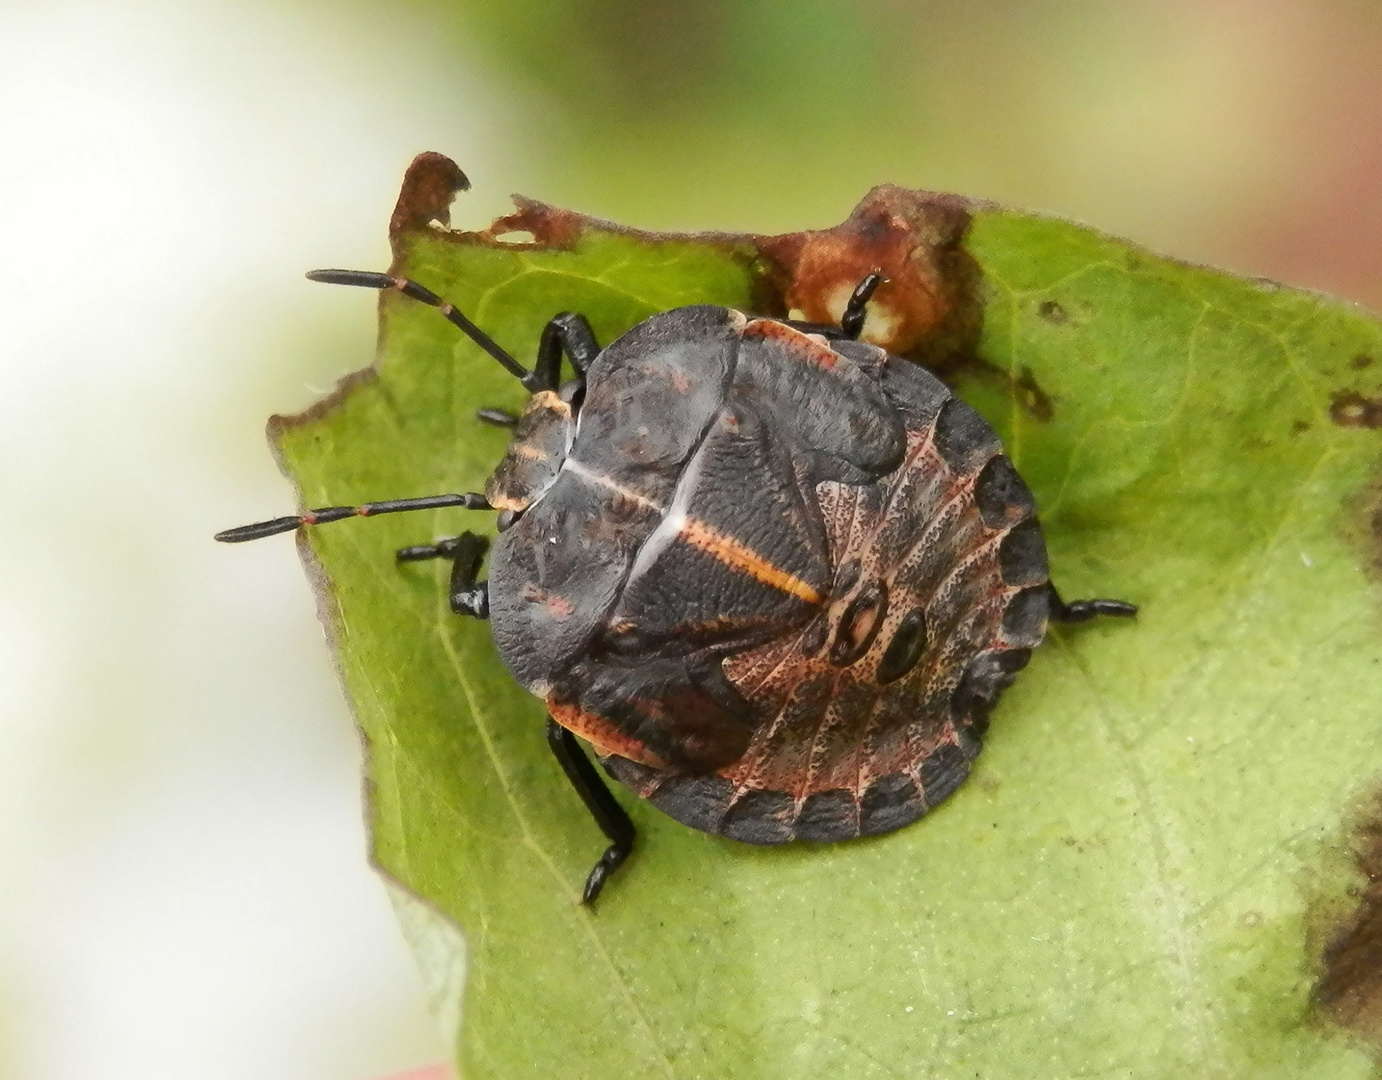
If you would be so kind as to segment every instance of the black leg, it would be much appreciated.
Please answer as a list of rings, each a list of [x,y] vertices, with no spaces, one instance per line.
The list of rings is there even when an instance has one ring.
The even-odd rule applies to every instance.
[[[595,901],[610,875],[622,865],[632,850],[636,834],[634,826],[624,809],[615,799],[571,732],[549,717],[546,730],[549,746],[571,784],[602,831],[611,843],[589,874],[583,892],[582,903],[589,905]]]
[[[517,425],[519,417],[507,410],[492,408],[483,408],[476,411],[476,418],[480,421],[489,425],[504,428],[511,428]]]
[[[569,357],[578,377],[583,378],[588,367],[600,350],[592,330],[584,315],[561,312],[547,323],[541,336],[532,378],[535,385],[529,388],[535,391],[539,389],[557,390],[560,384],[560,373],[563,356]]]
[[[430,545],[419,545],[401,549],[396,554],[397,561],[404,562],[443,558],[453,560],[449,597],[453,612],[481,619],[489,618],[487,582],[477,581],[480,566],[489,545],[488,540],[476,534],[467,532],[453,538],[445,539]]]
[[[1108,599],[1089,599],[1064,602],[1052,583],[1049,587],[1051,602],[1050,621],[1067,624],[1088,622],[1097,616],[1131,617],[1137,614],[1138,607],[1134,604],[1124,601]]]
[[[852,340],[857,340],[864,326],[867,304],[877,288],[887,280],[878,270],[868,275],[857,285],[848,302],[841,318],[841,329],[846,337]]]

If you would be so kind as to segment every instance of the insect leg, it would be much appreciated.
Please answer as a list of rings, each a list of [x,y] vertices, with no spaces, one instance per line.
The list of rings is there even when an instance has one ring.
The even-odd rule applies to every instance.
[[[404,562],[441,558],[453,560],[449,594],[449,599],[453,612],[481,619],[488,618],[488,582],[476,581],[481,563],[489,545],[488,540],[474,533],[467,532],[455,537],[442,540],[430,545],[421,545],[400,549],[396,554],[397,561]]]
[[[516,427],[519,417],[507,410],[493,408],[483,408],[476,411],[476,418],[483,423],[493,426],[505,428],[511,428]]]
[[[1051,602],[1050,621],[1068,624],[1087,622],[1099,615],[1121,617],[1130,617],[1136,615],[1138,609],[1137,605],[1125,601],[1109,599],[1094,599],[1078,600],[1067,602],[1063,601],[1054,585],[1048,585]]]
[[[626,860],[632,849],[636,834],[633,823],[623,808],[617,801],[579,745],[574,735],[549,716],[546,729],[549,746],[571,784],[602,831],[611,843],[590,872],[585,885],[581,903],[589,905],[596,900],[608,878]]]
[[[583,378],[588,367],[598,354],[600,349],[587,319],[581,314],[561,313],[549,321],[543,329],[533,373],[530,377],[534,383],[530,390],[545,389],[556,391],[560,384],[560,369],[563,356],[569,357],[578,377]]]
[[[848,339],[857,340],[864,326],[867,304],[877,288],[887,280],[880,271],[875,270],[869,274],[857,285],[848,301],[840,323],[842,332]]]

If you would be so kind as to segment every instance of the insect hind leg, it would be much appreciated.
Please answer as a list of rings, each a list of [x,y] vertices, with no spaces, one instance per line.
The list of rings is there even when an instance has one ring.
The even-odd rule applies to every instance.
[[[609,878],[626,860],[632,850],[636,835],[635,828],[627,813],[615,798],[579,745],[574,734],[548,716],[546,733],[549,746],[568,779],[610,844],[590,872],[584,887],[581,903],[587,905],[594,903]]]
[[[1137,605],[1126,601],[1102,598],[1077,600],[1068,602],[1063,600],[1053,584],[1048,586],[1051,606],[1049,619],[1053,622],[1065,624],[1075,624],[1087,622],[1099,616],[1128,617],[1136,616],[1138,609]]]

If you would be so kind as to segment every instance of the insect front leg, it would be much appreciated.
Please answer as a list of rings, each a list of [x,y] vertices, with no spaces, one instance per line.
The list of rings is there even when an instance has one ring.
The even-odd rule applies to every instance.
[[[563,357],[568,357],[582,383],[586,370],[601,350],[587,319],[581,314],[561,313],[549,321],[543,329],[531,378],[535,384],[529,388],[535,392],[539,389],[558,390],[560,383],[560,370]]]
[[[631,852],[636,835],[635,826],[581,748],[574,734],[549,716],[546,729],[549,746],[571,784],[602,831],[611,843],[588,875],[581,902],[588,905],[594,902],[611,874],[621,866]]]
[[[453,563],[450,581],[449,598],[453,612],[487,620],[489,612],[488,582],[477,580],[480,567],[490,542],[476,533],[466,532],[456,537],[445,539],[429,545],[420,545],[401,549],[395,554],[399,562],[419,561],[437,558],[451,559]]]

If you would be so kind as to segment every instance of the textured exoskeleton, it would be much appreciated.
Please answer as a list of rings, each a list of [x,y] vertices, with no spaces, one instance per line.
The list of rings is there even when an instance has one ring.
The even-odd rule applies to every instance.
[[[616,778],[686,825],[756,843],[838,839],[896,829],[953,791],[978,751],[988,709],[1045,634],[1050,602],[1045,548],[1030,495],[986,423],[931,375],[866,343],[828,338],[720,307],[694,306],[655,315],[604,349],[586,371],[586,392],[578,414],[535,400],[543,423],[524,425],[487,491],[491,503],[524,511],[491,549],[489,586],[491,627],[501,657],[521,684],[546,699],[553,717],[592,743]]]

